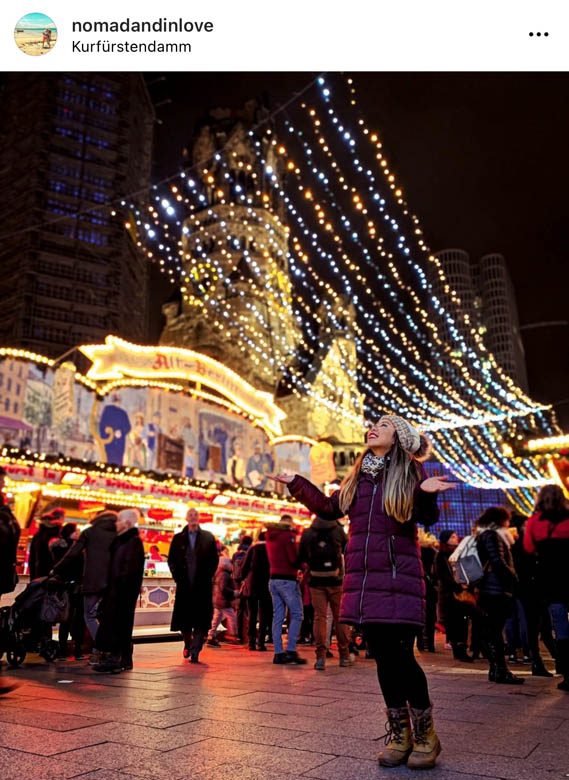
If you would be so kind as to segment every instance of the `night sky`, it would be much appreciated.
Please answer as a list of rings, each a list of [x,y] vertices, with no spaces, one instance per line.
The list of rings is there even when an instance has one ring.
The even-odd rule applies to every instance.
[[[516,292],[520,324],[569,319],[567,300],[569,277],[567,234],[569,228],[567,187],[569,168],[569,107],[566,99],[569,74],[497,73],[363,73],[353,75],[359,102],[371,128],[380,135],[389,164],[403,189],[411,211],[419,217],[430,249],[463,248],[476,260],[484,253],[499,252],[505,256]],[[205,73],[189,74],[172,73],[159,82],[160,74],[147,74],[147,82],[161,123],[156,126],[153,181],[169,175],[179,168],[182,148],[190,142],[195,121],[215,106],[240,106],[248,99],[266,94],[273,110],[306,85],[315,73]],[[523,332],[531,393],[535,400],[554,404],[562,426],[569,431],[569,327],[543,327]],[[157,340],[160,330],[160,306],[172,287],[155,279],[152,307],[152,338]]]

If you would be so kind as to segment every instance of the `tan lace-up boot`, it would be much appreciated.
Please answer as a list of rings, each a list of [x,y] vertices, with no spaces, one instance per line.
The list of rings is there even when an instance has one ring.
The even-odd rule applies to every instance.
[[[435,731],[432,716],[432,706],[425,710],[418,710],[410,708],[411,719],[413,724],[413,748],[408,760],[407,766],[412,769],[429,769],[435,766],[436,760],[441,751],[441,746],[440,741]]]
[[[409,713],[407,707],[401,708],[392,708],[386,710],[387,717],[385,741],[386,748],[378,753],[378,758],[379,764],[386,767],[395,767],[406,763],[413,747],[411,736],[411,727]]]

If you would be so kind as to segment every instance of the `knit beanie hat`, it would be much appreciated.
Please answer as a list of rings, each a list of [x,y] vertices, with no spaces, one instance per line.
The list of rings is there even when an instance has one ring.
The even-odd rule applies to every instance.
[[[454,531],[450,529],[444,529],[440,532],[439,537],[439,541],[443,543],[447,544]]]
[[[393,424],[401,447],[407,454],[412,455],[418,454],[422,446],[422,437],[418,429],[401,417],[394,415],[385,415],[381,418],[387,419]]]

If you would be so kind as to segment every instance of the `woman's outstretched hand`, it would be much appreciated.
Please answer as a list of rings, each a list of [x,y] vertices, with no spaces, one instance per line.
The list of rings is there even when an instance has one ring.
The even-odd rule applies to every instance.
[[[451,483],[447,482],[448,476],[445,475],[441,476],[433,476],[423,481],[420,485],[421,489],[426,492],[443,492],[456,487],[456,483]]]
[[[295,475],[283,473],[274,475],[268,474],[266,476],[276,482],[284,484],[288,484],[292,482],[295,477]]]

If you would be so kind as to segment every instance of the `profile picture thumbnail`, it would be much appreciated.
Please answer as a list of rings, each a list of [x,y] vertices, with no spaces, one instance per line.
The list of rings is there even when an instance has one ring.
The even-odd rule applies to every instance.
[[[40,56],[47,53],[53,49],[57,40],[57,29],[52,19],[47,15],[40,13],[29,13],[24,16],[17,22],[14,33],[15,41],[20,50],[31,56]]]

